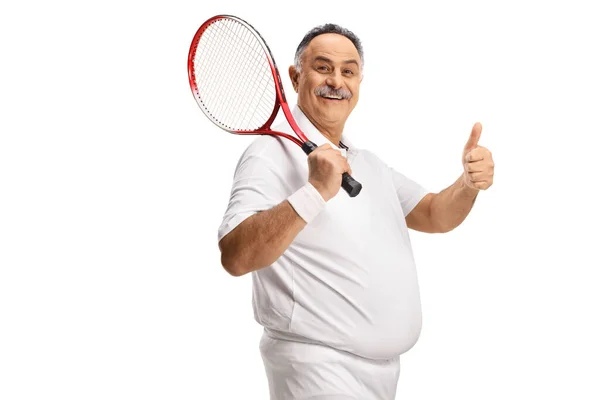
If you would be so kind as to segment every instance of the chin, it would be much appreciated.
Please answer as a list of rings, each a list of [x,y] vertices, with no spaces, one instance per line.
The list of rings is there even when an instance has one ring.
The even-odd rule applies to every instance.
[[[345,110],[348,108],[348,104],[341,102],[326,101],[320,103],[320,109],[322,110],[326,110],[323,112],[328,113],[343,113],[346,112],[341,110]]]
[[[348,116],[346,113],[336,112],[324,112],[322,115],[324,120],[331,123],[339,123],[340,121],[344,121],[346,120]]]

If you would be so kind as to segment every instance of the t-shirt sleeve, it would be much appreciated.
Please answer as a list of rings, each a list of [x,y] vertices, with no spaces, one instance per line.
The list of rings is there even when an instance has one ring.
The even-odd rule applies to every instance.
[[[391,167],[390,168],[392,175],[392,179],[398,199],[399,199],[405,217],[409,214],[418,203],[422,200],[425,195],[429,193],[426,189],[416,182],[410,179],[404,175],[398,172]]]
[[[286,198],[286,194],[282,185],[281,171],[277,171],[272,162],[259,154],[247,150],[241,157],[235,170],[229,202],[221,224],[218,230],[218,242],[247,218],[261,211],[271,209]]]

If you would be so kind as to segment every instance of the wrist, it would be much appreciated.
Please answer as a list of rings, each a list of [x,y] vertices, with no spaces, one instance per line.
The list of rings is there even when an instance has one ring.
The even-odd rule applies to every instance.
[[[476,197],[479,191],[480,190],[476,188],[469,185],[467,181],[468,178],[464,173],[460,180],[460,183],[459,188],[460,192],[464,194],[472,197]]]
[[[307,183],[287,198],[287,200],[301,218],[308,224],[326,207],[326,201],[315,187],[309,182]]]
[[[319,182],[311,182],[309,179],[308,183],[318,192],[322,199],[326,202],[330,200],[330,197],[327,196],[327,192],[322,186],[317,183]]]

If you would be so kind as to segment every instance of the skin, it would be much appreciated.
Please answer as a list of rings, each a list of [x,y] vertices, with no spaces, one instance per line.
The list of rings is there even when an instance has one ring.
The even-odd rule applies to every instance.
[[[293,65],[289,69],[289,74],[298,96],[298,105],[310,121],[331,143],[339,144],[346,120],[358,102],[362,74],[360,58],[356,49],[350,40],[338,34],[322,34],[311,40],[303,55],[301,71],[297,71]],[[427,194],[406,217],[407,226],[414,230],[431,233],[448,232],[461,224],[469,213],[480,190],[486,190],[493,184],[494,164],[490,150],[479,145],[482,128],[480,123],[476,123],[465,145],[462,156],[463,173],[453,184],[440,192]],[[295,211],[288,201],[284,200],[274,208],[256,214],[246,219],[219,242],[222,266],[233,276],[240,276],[269,266],[282,255],[306,223]],[[325,143],[308,155],[309,183],[316,188],[326,202],[339,192],[343,172],[353,173],[342,153]],[[325,87],[330,92],[350,93],[351,97],[340,100],[327,99],[315,93],[316,89]]]
[[[493,184],[494,170],[494,163],[491,152],[486,148],[478,144],[481,135],[482,127],[480,123],[475,123],[467,142],[464,147],[462,155],[463,174],[450,186],[438,193],[428,193],[406,217],[407,226],[414,230],[430,233],[442,233],[451,231],[462,223],[470,211],[480,190],[486,190]]]
[[[301,58],[301,73],[297,71],[294,66],[290,66],[289,73],[294,89],[298,94],[298,106],[313,124],[328,140],[337,145],[340,140],[346,120],[358,102],[360,85],[362,80],[361,61],[357,49],[351,41],[342,35],[330,33],[317,36],[308,45]],[[337,100],[329,99],[315,94],[315,89],[321,86],[325,86],[337,90],[345,91],[351,94],[350,99]]]

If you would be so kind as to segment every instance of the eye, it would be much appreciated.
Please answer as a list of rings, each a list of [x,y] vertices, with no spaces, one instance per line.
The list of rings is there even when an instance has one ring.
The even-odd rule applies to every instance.
[[[321,72],[327,72],[329,70],[328,66],[322,65],[318,66],[317,65],[316,69]]]
[[[345,69],[347,70],[344,70],[344,73],[349,75],[353,75],[354,73],[354,71],[349,69]]]

